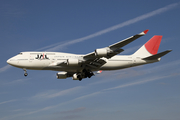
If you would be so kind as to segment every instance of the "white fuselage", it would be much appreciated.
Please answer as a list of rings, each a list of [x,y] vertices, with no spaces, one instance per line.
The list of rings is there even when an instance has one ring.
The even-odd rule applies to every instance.
[[[73,54],[57,52],[23,52],[9,59],[7,62],[11,65],[19,68],[37,70],[52,70],[57,71],[76,72],[80,72],[83,68],[84,67],[80,65],[82,64],[74,65],[67,65],[67,61],[70,60],[77,60],[82,62],[84,61],[83,57],[84,55]],[[103,58],[106,62],[104,65],[97,69],[93,69],[92,71],[105,70],[114,70],[126,68],[140,65],[150,63],[157,62],[161,59],[156,60],[152,60],[146,61],[148,60],[143,60],[139,57],[137,57],[133,55],[118,55],[109,59],[105,58]]]

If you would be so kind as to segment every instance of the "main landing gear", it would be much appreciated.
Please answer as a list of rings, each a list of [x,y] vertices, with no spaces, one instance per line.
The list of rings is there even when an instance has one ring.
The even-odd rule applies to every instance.
[[[87,78],[87,77],[90,78],[95,74],[93,72],[89,70],[83,69],[83,73],[85,74],[84,77]]]
[[[83,69],[82,73],[77,76],[77,77],[79,80],[80,81],[84,78],[90,78],[95,74],[93,72],[89,70]]]
[[[24,68],[23,67],[24,73],[25,78],[28,74],[26,69]]]

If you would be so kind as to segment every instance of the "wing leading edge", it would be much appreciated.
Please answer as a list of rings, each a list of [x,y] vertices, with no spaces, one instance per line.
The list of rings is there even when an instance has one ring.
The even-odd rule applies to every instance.
[[[130,37],[121,41],[116,43],[109,46],[110,49],[115,49],[120,48],[132,42],[140,37],[145,35],[145,33],[146,35],[149,30],[146,30],[140,33]]]

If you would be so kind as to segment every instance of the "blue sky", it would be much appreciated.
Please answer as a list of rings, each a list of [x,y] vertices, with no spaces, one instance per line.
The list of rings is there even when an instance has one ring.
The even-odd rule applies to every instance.
[[[180,39],[179,33],[180,29],[180,0],[135,0],[94,0],[88,1],[80,0],[76,1],[72,0],[56,0],[52,1],[48,0],[38,0],[34,1],[22,0],[0,0],[0,37],[1,41],[0,48],[1,57],[0,68],[0,120],[77,120],[110,120],[115,120],[119,119],[126,120],[180,120],[180,83],[179,79],[180,75],[180,71],[179,67],[180,63],[179,49]],[[22,51],[55,51],[82,54],[85,54],[93,51],[97,48],[102,48],[124,39],[149,28],[149,32],[144,36],[124,47],[125,51],[121,54],[132,54],[142,45],[154,35],[164,35],[158,52],[170,49],[174,51],[163,57],[160,62],[137,67],[114,71],[105,71],[98,75],[89,79],[84,79],[80,82],[74,81],[70,78],[63,80],[56,79],[56,71],[38,71],[28,70],[28,77],[24,77],[23,70],[7,65],[6,60]]]

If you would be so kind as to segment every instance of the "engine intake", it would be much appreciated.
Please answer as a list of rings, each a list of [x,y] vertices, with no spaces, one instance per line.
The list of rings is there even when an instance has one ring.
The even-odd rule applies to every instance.
[[[59,72],[56,74],[57,78],[58,79],[66,79],[68,77],[67,72]]]
[[[100,57],[104,57],[107,56],[108,52],[107,49],[103,48],[99,49],[96,49],[95,51],[95,55]]]
[[[75,72],[75,74],[73,74],[73,80],[79,80],[78,76]]]
[[[104,48],[96,49],[95,52],[95,56],[99,57],[103,57],[110,58],[115,55],[119,54],[121,52],[125,50],[121,49],[111,49],[108,47]]]
[[[78,66],[80,63],[78,59],[68,59],[67,61],[67,65],[72,66]]]

